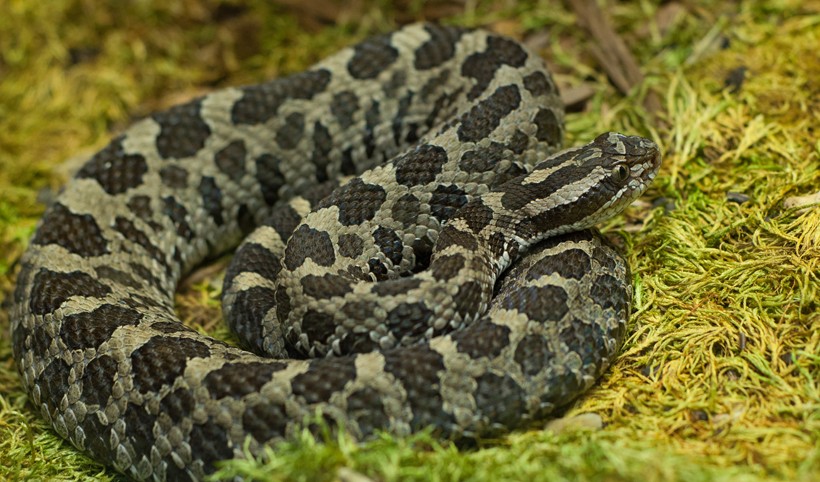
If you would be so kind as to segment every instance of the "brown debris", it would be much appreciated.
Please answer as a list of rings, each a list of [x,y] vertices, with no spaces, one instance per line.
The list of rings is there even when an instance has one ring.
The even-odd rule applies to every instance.
[[[594,95],[595,91],[594,84],[588,83],[582,83],[568,88],[561,89],[560,95],[566,111],[571,112],[578,112],[582,111],[587,100],[588,100]]]
[[[601,65],[614,85],[621,93],[626,94],[634,87],[642,83],[644,78],[636,59],[631,53],[623,40],[616,32],[607,18],[594,0],[570,0],[570,4],[576,15],[579,24],[589,32],[595,41],[590,49]],[[654,113],[660,111],[660,101],[651,91],[646,97],[645,106],[649,112]]]
[[[313,0],[309,1],[299,0],[277,0],[276,3],[292,11],[298,19],[300,24],[312,31],[317,31],[323,26],[331,24],[337,24],[344,23],[362,12],[362,4],[361,0],[355,0],[348,2],[339,2],[332,0]]]
[[[367,2],[363,0],[354,0],[346,2],[341,2],[334,0],[276,0],[276,3],[291,11],[303,27],[310,31],[317,31],[325,26],[359,22],[362,16],[373,13],[373,2]],[[399,25],[422,20],[433,21],[450,17],[462,13],[465,8],[465,0],[431,0],[423,2],[416,2],[412,0],[399,0],[392,3],[388,9],[377,14],[375,18],[392,18]]]

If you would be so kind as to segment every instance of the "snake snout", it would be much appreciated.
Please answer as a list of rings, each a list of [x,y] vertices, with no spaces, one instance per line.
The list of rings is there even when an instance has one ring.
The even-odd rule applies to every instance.
[[[644,137],[627,135],[614,132],[608,132],[597,137],[592,143],[599,145],[603,153],[614,161],[626,163],[630,168],[632,178],[640,178],[650,182],[654,178],[661,164],[661,154],[659,146],[654,142]]]

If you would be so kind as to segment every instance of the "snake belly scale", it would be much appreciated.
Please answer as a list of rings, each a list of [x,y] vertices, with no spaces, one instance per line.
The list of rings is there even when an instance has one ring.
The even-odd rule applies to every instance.
[[[316,415],[360,438],[381,429],[402,435],[431,425],[444,437],[481,436],[528,425],[543,418],[587,389],[609,364],[623,340],[631,296],[628,269],[622,258],[590,227],[621,210],[645,190],[661,163],[657,146],[645,139],[606,132],[585,146],[558,152],[563,136],[563,113],[554,83],[541,60],[516,41],[483,31],[417,23],[346,49],[301,73],[253,86],[225,89],[140,120],[87,161],[47,211],[22,259],[11,310],[14,357],[33,403],[60,435],[91,456],[138,480],[197,480],[214,471],[216,461],[241,456],[246,442],[252,453],[291,434]],[[173,295],[180,277],[202,261],[236,246],[246,236],[225,276],[225,318],[249,352],[212,339],[182,325],[174,312]]]

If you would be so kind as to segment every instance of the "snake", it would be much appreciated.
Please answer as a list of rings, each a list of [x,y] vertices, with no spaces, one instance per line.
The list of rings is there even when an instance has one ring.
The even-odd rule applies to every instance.
[[[32,404],[59,434],[84,453],[135,480],[199,480],[214,472],[222,460],[258,455],[281,440],[324,425],[364,440],[384,431],[401,436],[427,428],[444,439],[478,438],[536,425],[586,391],[613,361],[625,338],[632,293],[629,265],[593,226],[619,213],[648,188],[660,166],[659,146],[645,138],[606,131],[583,146],[562,150],[564,112],[557,88],[543,60],[517,41],[486,31],[419,22],[344,49],[304,71],[254,85],[224,88],[137,121],[89,158],[46,209],[21,260],[10,309],[14,358]],[[183,324],[173,308],[178,281],[194,268],[236,248],[224,277],[223,315],[236,341],[218,341]]]

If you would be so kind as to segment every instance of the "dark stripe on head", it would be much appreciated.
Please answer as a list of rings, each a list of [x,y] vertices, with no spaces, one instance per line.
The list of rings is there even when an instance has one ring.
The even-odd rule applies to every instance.
[[[539,182],[535,183],[513,183],[504,187],[504,193],[501,199],[502,204],[505,209],[514,210],[520,209],[529,204],[534,200],[546,198],[566,186],[577,182],[589,176],[591,169],[587,166],[580,166],[572,164],[558,169]]]

